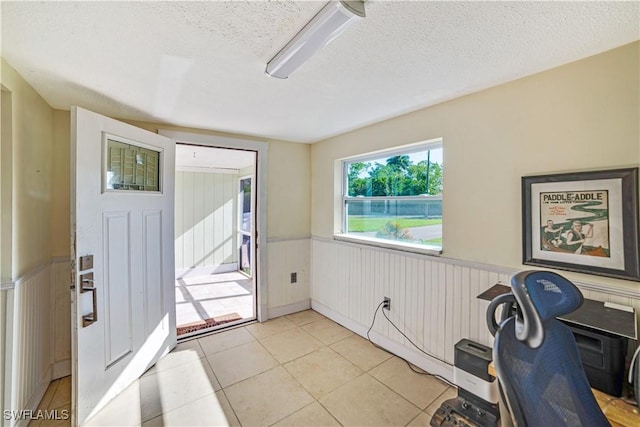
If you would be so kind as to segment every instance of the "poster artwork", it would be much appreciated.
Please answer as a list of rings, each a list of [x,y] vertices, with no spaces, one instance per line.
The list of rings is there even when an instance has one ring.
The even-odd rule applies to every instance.
[[[540,193],[541,237],[541,250],[562,253],[569,253],[589,256],[610,257],[609,230],[609,204],[608,190],[597,190],[593,191],[567,191]]]

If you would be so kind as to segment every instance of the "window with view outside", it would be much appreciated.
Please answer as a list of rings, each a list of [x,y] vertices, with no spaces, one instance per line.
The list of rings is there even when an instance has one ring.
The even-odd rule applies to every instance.
[[[405,243],[421,245],[429,249],[442,250],[442,233],[443,155],[442,144],[438,143],[388,155],[364,156],[359,159],[351,159],[344,162],[344,233],[354,237],[389,240],[398,243]]]

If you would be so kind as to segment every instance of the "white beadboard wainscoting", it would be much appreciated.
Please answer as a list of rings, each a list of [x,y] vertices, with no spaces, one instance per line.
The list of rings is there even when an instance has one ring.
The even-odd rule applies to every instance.
[[[70,265],[68,259],[53,259],[48,263],[37,267],[2,289],[3,315],[2,347],[4,352],[4,392],[3,410],[35,410],[46,390],[51,380],[69,375],[71,370],[69,285],[70,281]],[[5,420],[6,425],[27,425],[28,420]]]
[[[310,278],[309,274],[310,260],[310,237],[305,237],[284,239],[268,238],[268,257],[267,262],[268,266],[267,281],[268,317],[273,318],[310,308]],[[297,283],[291,283],[291,276],[293,272],[297,273]]]
[[[371,336],[379,344],[426,370],[452,380],[452,366],[454,362],[454,344],[465,338],[490,346],[494,342],[486,326],[485,315],[489,303],[475,297],[497,283],[509,286],[511,277],[517,270],[450,259],[433,257],[406,252],[344,242],[314,236],[311,241],[311,302],[314,309],[364,337],[371,323],[376,309],[385,296],[391,298],[391,309],[387,315],[411,340],[432,357],[428,357],[419,352],[387,322],[382,313],[378,313]],[[640,293],[618,289],[604,289],[593,284],[576,283],[586,298],[632,306],[640,313]]]
[[[53,354],[53,363],[52,378],[57,379],[71,374],[71,295],[70,287],[71,283],[71,265],[69,260],[64,258],[52,259],[52,277],[55,290],[53,297],[54,311],[52,315],[53,320],[51,334]]]

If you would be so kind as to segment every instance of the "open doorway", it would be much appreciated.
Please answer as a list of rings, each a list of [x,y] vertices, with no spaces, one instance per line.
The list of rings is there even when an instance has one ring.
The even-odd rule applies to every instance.
[[[253,263],[255,256],[255,226],[256,222],[255,191],[257,156],[256,151],[183,144],[176,144],[175,213],[176,297],[176,318],[178,339],[256,319],[257,298],[255,269]]]

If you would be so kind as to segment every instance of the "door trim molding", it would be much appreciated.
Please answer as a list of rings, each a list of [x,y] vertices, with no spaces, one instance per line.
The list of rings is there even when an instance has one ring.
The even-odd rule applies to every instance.
[[[257,228],[256,249],[258,254],[256,258],[258,265],[256,270],[257,304],[257,320],[261,322],[268,320],[269,316],[267,301],[268,290],[267,275],[267,182],[268,152],[269,144],[264,141],[260,141],[215,135],[159,129],[158,134],[174,139],[178,143],[193,144],[213,147],[254,151],[257,153],[256,175],[257,207]]]

